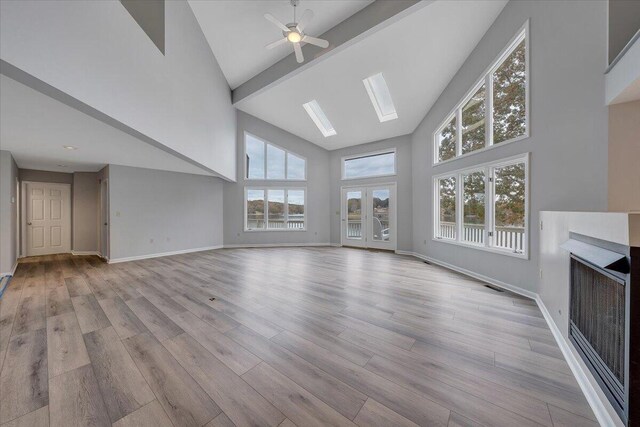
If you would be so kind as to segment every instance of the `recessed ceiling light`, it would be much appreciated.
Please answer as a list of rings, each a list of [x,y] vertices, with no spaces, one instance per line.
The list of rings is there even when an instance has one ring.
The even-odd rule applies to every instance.
[[[337,133],[325,114],[316,100],[313,100],[302,105],[305,109],[315,124],[325,137],[336,135]]]
[[[396,110],[391,97],[389,89],[382,73],[378,73],[363,80],[365,87],[380,121],[381,122],[397,119],[398,117]]]
[[[68,165],[58,164],[57,166],[59,167],[66,168],[68,167]]]
[[[77,150],[77,147],[69,145],[64,145],[63,148],[69,150]]]

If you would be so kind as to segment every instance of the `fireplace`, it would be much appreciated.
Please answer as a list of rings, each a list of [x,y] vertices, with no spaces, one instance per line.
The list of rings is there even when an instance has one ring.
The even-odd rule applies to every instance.
[[[628,257],[623,252],[627,252],[629,248],[615,247],[619,252],[614,251],[595,245],[593,241],[579,241],[574,237],[562,246],[570,251],[569,338],[614,408],[625,424],[628,418],[629,362],[629,308],[628,303],[630,282]]]

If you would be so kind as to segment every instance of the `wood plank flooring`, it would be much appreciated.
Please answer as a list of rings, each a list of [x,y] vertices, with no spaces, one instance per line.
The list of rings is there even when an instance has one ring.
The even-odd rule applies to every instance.
[[[0,304],[0,426],[272,426],[297,427],[335,425],[346,426],[597,426],[594,416],[561,354],[536,304],[513,293],[496,291],[471,278],[411,258],[388,253],[342,248],[266,248],[218,250],[110,265],[96,257],[59,255],[23,259]]]

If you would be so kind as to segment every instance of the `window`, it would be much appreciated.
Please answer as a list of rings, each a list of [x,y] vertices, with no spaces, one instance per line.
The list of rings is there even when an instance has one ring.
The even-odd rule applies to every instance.
[[[273,144],[264,141],[250,134],[245,133],[245,141],[246,167],[245,178],[251,180],[297,180],[302,181],[306,180],[306,160],[300,156],[289,152]]]
[[[382,73],[378,73],[363,80],[364,85],[367,92],[373,105],[380,122],[383,122],[399,118],[393,103],[389,89]]]
[[[342,179],[370,178],[371,177],[396,175],[395,148],[394,150],[377,153],[366,154],[361,156],[342,158],[343,168]]]
[[[528,226],[528,154],[511,158],[481,165],[472,168],[448,173],[434,178],[434,238],[440,241],[461,244],[491,251],[527,258]]]
[[[306,196],[306,190],[302,188],[245,188],[245,231],[262,231],[266,230],[270,231],[275,230],[285,231],[298,230],[305,230],[306,218],[305,214]]]
[[[316,100],[313,100],[304,104],[303,103],[303,107],[308,114],[312,120],[316,125],[323,135],[325,137],[336,135],[337,133],[333,126]]]
[[[501,144],[515,141],[529,136],[528,87],[528,21],[524,27],[468,94],[444,121],[434,134],[434,164],[450,160]]]

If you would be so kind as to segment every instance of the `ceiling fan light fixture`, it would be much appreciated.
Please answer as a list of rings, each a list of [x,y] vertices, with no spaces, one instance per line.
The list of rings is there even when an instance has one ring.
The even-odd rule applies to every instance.
[[[302,39],[302,35],[299,33],[295,31],[290,31],[286,36],[288,41],[292,43],[299,43]]]

